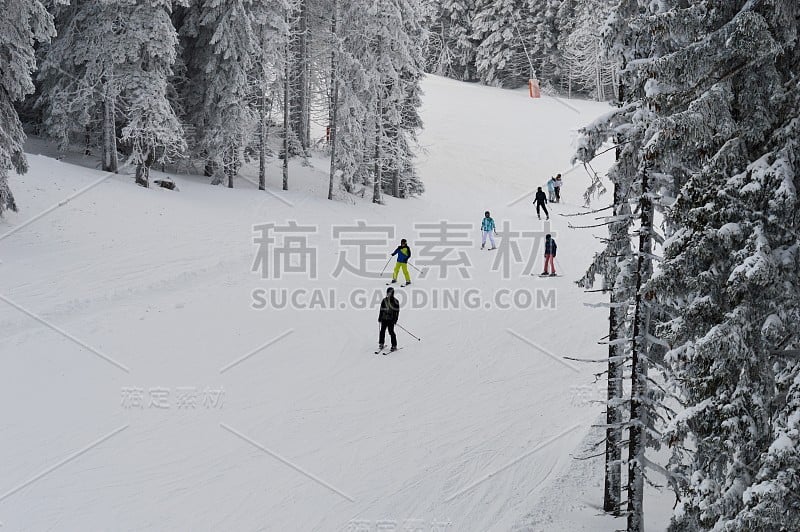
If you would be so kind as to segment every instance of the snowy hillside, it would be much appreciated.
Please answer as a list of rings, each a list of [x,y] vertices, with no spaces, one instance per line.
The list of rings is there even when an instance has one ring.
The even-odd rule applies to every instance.
[[[21,209],[0,221],[0,365],[0,455],[0,521],[7,530],[302,530],[430,530],[609,530],[620,524],[599,515],[602,475],[597,461],[575,462],[599,436],[590,427],[601,419],[604,384],[593,384],[594,367],[562,358],[603,358],[604,313],[584,305],[604,299],[574,286],[598,245],[592,230],[569,230],[562,214],[579,212],[588,178],[581,168],[567,174],[575,130],[607,109],[601,103],[529,99],[525,91],[506,91],[428,76],[424,82],[420,172],[427,191],[421,198],[373,203],[327,200],[326,160],[291,167],[290,192],[279,191],[280,168],[270,167],[267,194],[241,178],[232,190],[208,186],[206,178],[172,174],[180,191],[136,188],[129,176],[114,176],[59,204],[106,176],[76,154],[56,161],[42,142],[30,141],[30,173],[9,179]],[[380,272],[400,238],[409,238],[416,267],[439,260],[424,241],[443,222],[456,224],[445,271],[431,264],[423,278],[412,268],[412,285],[401,290],[400,324],[422,341],[398,330],[401,350],[388,356],[375,355],[378,304],[388,276],[369,278],[338,267],[358,266],[360,247],[346,243],[357,223],[386,232],[367,248],[366,270]],[[551,206],[551,224],[537,220],[529,194],[555,172],[565,173],[564,203]],[[283,244],[317,265],[316,277],[295,260],[282,264],[305,271],[277,275],[274,250]],[[540,278],[544,232],[558,239],[558,278]],[[496,251],[480,251],[479,223],[489,209],[501,234]],[[269,252],[254,243],[259,223],[288,228],[291,221],[309,230],[274,234]],[[284,295],[290,302],[277,306],[268,297]]]

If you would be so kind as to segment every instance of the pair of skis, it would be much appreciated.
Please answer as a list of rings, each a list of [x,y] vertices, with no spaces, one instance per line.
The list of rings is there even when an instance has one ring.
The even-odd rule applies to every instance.
[[[402,349],[402,347],[399,347],[394,350],[389,349],[385,348],[381,348],[375,351],[374,354],[378,355],[376,354],[388,355],[389,353],[398,351]]]
[[[400,284],[397,286],[404,287],[405,287],[411,284],[412,283],[406,283]],[[385,284],[388,286],[399,284],[398,283],[389,282]]]

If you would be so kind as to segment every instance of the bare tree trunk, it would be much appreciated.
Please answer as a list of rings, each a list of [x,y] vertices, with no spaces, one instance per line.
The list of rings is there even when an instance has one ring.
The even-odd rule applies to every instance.
[[[333,195],[336,167],[336,136],[338,113],[338,97],[339,87],[336,57],[337,52],[336,43],[334,42],[333,49],[331,53],[331,96],[329,100],[329,139],[331,152],[330,157],[330,167],[328,199],[333,200]],[[331,28],[332,38],[336,39],[337,32],[338,12],[337,14],[338,4],[337,0],[333,0],[332,10],[333,9]]]
[[[104,103],[103,126],[102,130],[103,134],[103,171],[118,173],[118,160],[116,140],[115,109],[116,99],[116,95],[111,82],[106,82],[104,94]]]
[[[209,158],[210,159],[206,159],[204,167],[204,176],[207,177],[213,177],[215,174],[215,170],[216,166],[213,160]]]
[[[332,121],[330,127],[330,145],[331,149],[330,162],[330,169],[329,184],[328,199],[332,201],[333,197],[334,184],[336,171],[337,132],[338,102],[339,81],[335,80],[333,90],[335,106],[332,115]]]
[[[85,127],[84,136],[85,145],[84,154],[86,156],[91,156],[91,129],[88,125]]]
[[[291,55],[292,59],[291,70],[290,112],[292,129],[298,140],[304,156],[310,145],[310,133],[309,129],[310,123],[310,67],[309,44],[309,21],[308,0],[301,0],[298,7],[295,30],[291,43]]]
[[[618,270],[616,266],[612,271],[612,279],[607,279],[611,283],[609,321],[608,374],[606,412],[606,435],[604,501],[604,510],[616,516],[620,515],[621,495],[621,483],[622,407],[621,402],[623,395],[623,350],[617,343],[620,337],[620,328],[624,325],[625,309],[618,308],[618,303],[616,282]],[[622,239],[629,239],[626,225],[618,229],[613,223],[610,227],[610,238],[614,244],[611,251],[614,257],[622,253]],[[624,200],[619,184],[614,184],[613,217],[620,215],[619,207]]]
[[[381,97],[379,93],[376,102],[375,131],[374,174],[373,203],[381,203],[381,188],[382,172],[381,149]]]
[[[605,99],[604,94],[601,70],[602,58],[599,50],[596,50],[595,55],[595,78],[597,97],[597,101],[602,101]],[[599,43],[596,43],[596,48],[599,48]]]
[[[290,104],[289,100],[290,94],[290,72],[289,49],[288,41],[285,46],[284,83],[283,106],[283,186],[283,190],[288,190],[289,168],[289,140],[290,118]]]
[[[568,72],[568,99],[571,99],[572,85],[572,77],[573,79],[572,70],[573,68],[571,63],[570,63]]]
[[[607,418],[605,468],[604,510],[618,517],[621,511],[622,475],[622,410],[624,361],[622,358],[624,350],[616,343],[620,338],[620,328],[624,326],[628,307],[618,307],[617,292],[617,280],[619,269],[615,266],[611,271],[608,281],[611,286],[609,317],[609,349],[607,399]],[[617,261],[617,257],[630,247],[630,240],[627,223],[617,220],[609,226],[609,237],[612,243],[610,260]],[[629,212],[623,192],[619,184],[615,182],[613,194],[613,218]],[[614,138],[617,146],[615,153],[616,162],[621,159],[623,139],[619,135]],[[617,95],[617,107],[623,106],[624,88],[620,83]]]
[[[137,184],[146,188],[149,188],[149,177],[146,166],[142,162],[137,165],[136,171],[135,180]]]
[[[148,151],[137,165],[135,177],[136,183],[146,188],[149,188],[149,176],[150,168],[154,162],[155,158],[154,153]]]
[[[215,178],[214,183],[211,184],[220,184],[227,180],[227,188],[234,188],[233,184],[234,178],[238,174],[237,153],[238,148],[232,139],[224,150],[222,157],[222,175]]]
[[[648,173],[644,169],[641,180],[641,196],[639,202],[640,220],[638,257],[637,261],[635,305],[633,323],[631,358],[632,362],[631,371],[632,386],[631,390],[628,462],[628,503],[627,532],[644,532],[643,502],[645,466],[644,455],[647,443],[648,410],[646,405],[648,384],[647,379],[648,366],[647,361],[647,339],[649,320],[649,306],[642,293],[642,288],[649,278],[652,266],[651,256],[653,207],[649,193]]]
[[[266,92],[263,92],[261,105],[259,110],[260,114],[259,145],[259,190],[265,190],[266,172],[267,148],[269,133],[269,116],[271,108],[271,99],[267,96]]]

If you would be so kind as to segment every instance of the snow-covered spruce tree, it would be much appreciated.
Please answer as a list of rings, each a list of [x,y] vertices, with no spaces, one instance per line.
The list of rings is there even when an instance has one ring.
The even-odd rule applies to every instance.
[[[796,146],[797,126],[788,124],[782,130],[795,138],[787,144],[776,143],[755,162],[747,164],[743,145],[732,138],[686,186],[673,212],[673,222],[683,228],[668,242],[663,270],[653,283],[675,307],[675,318],[661,326],[672,347],[667,357],[680,384],[686,411],[674,421],[670,433],[676,451],[671,467],[682,479],[682,498],[671,529],[676,530],[794,530],[800,527],[797,465],[798,443],[794,426],[800,411],[796,400],[800,373],[796,358],[780,353],[784,346],[797,347],[800,328],[800,293],[796,180],[800,152]]]
[[[600,0],[589,0],[576,8],[576,12],[572,13],[573,19],[570,24],[561,31],[559,47],[561,51],[563,64],[561,68],[562,86],[570,97],[574,93],[590,94],[599,101],[616,98],[615,89],[617,84],[616,75],[618,67],[605,56],[602,36],[598,28],[602,27],[610,12],[611,7],[608,2]]]
[[[337,130],[339,107],[339,97],[340,93],[338,76],[339,68],[337,49],[337,35],[340,22],[339,13],[339,4],[338,0],[332,0],[331,7],[330,33],[329,40],[331,44],[330,77],[328,81],[329,85],[329,96],[328,100],[329,114],[327,135],[330,148],[329,183],[327,199],[332,201],[334,197],[334,186],[336,182],[337,172],[336,164],[337,158],[337,143],[338,139]]]
[[[652,114],[636,105],[627,104],[584,129],[578,159],[590,162],[606,139],[619,143],[618,159],[607,174],[614,187],[612,214],[607,219],[609,234],[605,249],[598,255],[580,284],[588,288],[593,286],[595,275],[602,275],[603,289],[610,293],[608,380],[606,439],[606,476],[604,494],[604,509],[618,515],[622,503],[620,494],[621,466],[627,465],[627,500],[628,532],[643,530],[643,495],[648,463],[645,452],[648,447],[658,447],[660,438],[659,430],[661,393],[651,385],[650,369],[653,364],[650,358],[653,342],[651,319],[651,297],[645,288],[653,270],[653,242],[656,237],[654,226],[654,198],[660,172],[646,146],[654,134],[651,124]],[[625,367],[630,370],[631,392],[628,398],[622,396],[622,380]],[[636,252],[631,249],[631,237],[636,237]],[[627,438],[627,456],[623,457],[623,445]],[[628,419],[624,421],[623,414],[627,407]]]
[[[426,62],[428,70],[432,73],[464,81],[472,81],[476,79],[476,70],[475,66],[477,43],[473,37],[473,19],[475,15],[476,0],[443,0],[435,3],[428,43]]]
[[[254,71],[251,77],[252,86],[250,99],[258,115],[258,131],[256,147],[259,163],[259,190],[266,190],[266,165],[271,117],[280,87],[281,71],[283,67],[283,56],[284,44],[287,42],[290,30],[285,15],[290,6],[288,1],[266,3],[260,2],[255,4],[253,13],[254,29],[258,43]]]
[[[182,129],[167,97],[168,84],[176,54],[177,36],[170,17],[173,2],[165,0],[100,1],[96,0],[79,1],[57,10],[56,29],[60,32],[46,51],[41,71],[39,104],[43,107],[45,129],[59,140],[61,149],[65,149],[74,134],[89,134],[99,128],[94,117],[100,114],[103,143],[103,168],[108,171],[117,171],[117,124],[122,123],[123,139],[136,167],[137,183],[148,186],[149,167],[156,161],[163,161],[184,150]]]
[[[559,30],[560,26],[574,19],[574,11],[571,0],[528,0],[528,3],[532,29],[529,35],[523,35],[528,53],[533,60],[537,75],[547,84],[556,85],[562,76],[563,64],[562,52],[559,47]]]
[[[627,405],[623,397],[624,364],[630,359],[630,324],[628,318],[630,303],[634,297],[634,289],[630,280],[634,278],[636,265],[631,244],[631,231],[633,219],[630,204],[626,199],[629,195],[627,179],[618,179],[613,176],[614,188],[611,206],[611,217],[606,221],[609,233],[605,248],[595,256],[585,276],[578,282],[579,286],[589,289],[594,287],[598,275],[601,279],[601,289],[609,294],[609,322],[607,342],[608,350],[605,441],[604,510],[615,515],[620,515],[622,499],[622,448],[624,437],[623,431],[626,427],[624,416]],[[625,172],[618,157],[618,165],[612,168],[612,173]]]
[[[549,82],[557,80],[561,69],[558,48],[558,16],[561,0],[476,0],[475,15],[473,19],[473,38],[479,43],[476,52],[476,65],[480,80],[487,84],[511,87],[523,85],[533,74]]]
[[[167,97],[168,83],[176,56],[177,34],[170,18],[173,0],[137,0],[131,3],[120,5],[122,29],[117,32],[116,45],[125,51],[125,61],[118,67],[116,77],[124,102],[125,122],[121,139],[130,149],[132,163],[136,165],[136,182],[148,188],[150,167],[156,162],[163,163],[184,152],[186,147],[182,127]]]
[[[337,1],[332,76],[332,83],[334,87],[332,121],[331,179],[338,182],[338,186],[348,193],[356,193],[358,184],[366,180],[366,170],[362,164],[362,160],[366,146],[366,134],[363,117],[367,116],[370,98],[371,82],[370,75],[367,69],[362,67],[360,58],[367,54],[369,47],[366,39],[362,39],[357,28],[366,25],[358,19],[363,16],[363,5],[357,2]]]
[[[46,41],[54,35],[53,19],[39,0],[5,0],[3,4],[3,14],[0,20],[0,216],[7,209],[16,211],[17,207],[8,183],[8,171],[13,170],[21,174],[28,170],[23,146],[25,135],[15,109],[14,102],[20,101],[35,89],[30,75],[35,70],[34,43]]]
[[[338,83],[338,104],[335,127],[336,147],[333,173],[341,176],[341,187],[348,192],[356,192],[359,182],[372,188],[373,202],[380,202],[383,190],[402,196],[421,191],[421,185],[413,170],[412,153],[409,147],[419,123],[417,112],[419,104],[419,81],[422,71],[422,51],[424,31],[420,24],[422,7],[418,0],[366,0],[339,4],[338,17],[348,25],[337,24],[335,63],[336,79]]]
[[[423,125],[418,111],[421,104],[421,90],[419,82],[423,72],[423,55],[426,32],[422,25],[422,3],[418,0],[406,0],[389,3],[383,39],[390,46],[382,61],[387,67],[381,71],[384,90],[382,101],[382,130],[384,137],[385,155],[382,159],[382,191],[399,198],[421,193],[424,189],[414,167],[414,145],[416,141],[416,133]]]
[[[292,151],[295,155],[299,153],[305,154],[310,147],[311,68],[311,30],[309,9],[311,0],[298,0],[293,13],[290,15],[291,21],[291,31],[289,45],[289,55],[290,125],[297,145]]]
[[[524,39],[533,34],[535,23],[529,9],[528,0],[476,0],[475,13],[473,20],[473,37],[478,43],[475,61],[479,78],[487,84],[511,87],[519,86],[526,82],[533,74],[527,59]],[[539,3],[538,10],[544,9]]]
[[[394,197],[403,198],[422,194],[425,190],[423,182],[416,171],[415,160],[415,145],[417,141],[417,133],[423,126],[419,110],[421,103],[422,90],[419,83],[420,72],[415,73],[408,73],[401,79],[405,86],[401,97],[399,133],[394,161],[394,168],[391,174],[391,189],[389,193]]]
[[[778,380],[768,355],[783,345],[775,337],[796,346],[796,270],[797,222],[794,203],[797,124],[797,5],[790,2],[741,2],[723,4],[707,2],[621,2],[611,20],[609,35],[624,64],[622,83],[627,104],[591,128],[583,148],[593,155],[602,139],[616,137],[624,152],[635,150],[640,175],[648,178],[654,207],[666,210],[669,238],[663,268],[651,281],[643,283],[636,296],[660,312],[658,334],[669,342],[669,378],[687,409],[672,423],[666,438],[675,450],[668,478],[682,495],[673,530],[740,529],[775,530],[775,516],[798,507],[773,495],[796,482],[796,476],[779,474],[774,465],[789,458],[783,436],[792,419],[791,411],[774,409],[780,382],[790,388],[792,364]],[[628,530],[641,530],[642,512],[638,478],[648,461],[637,453],[630,438]],[[762,469],[761,460],[775,451],[772,463]],[[753,486],[753,478],[762,478],[763,486]],[[643,340],[658,341],[655,336],[645,336]],[[782,445],[769,445],[778,438]]]
[[[619,497],[616,487],[618,457],[627,467],[627,529],[632,532],[643,529],[643,495],[647,469],[650,463],[645,454],[646,448],[660,446],[662,416],[662,391],[651,383],[650,369],[655,365],[651,355],[659,342],[652,333],[653,298],[646,286],[653,272],[653,243],[660,238],[654,228],[654,213],[673,197],[675,181],[683,175],[680,165],[662,143],[665,127],[645,89],[648,77],[646,67],[657,57],[675,45],[673,35],[653,31],[647,25],[659,19],[660,12],[649,12],[649,7],[658,10],[667,7],[666,3],[642,5],[635,0],[623,0],[617,6],[604,33],[608,59],[623,65],[618,95],[619,107],[583,129],[577,160],[589,163],[610,140],[616,144],[617,158],[607,175],[614,187],[613,214],[607,221],[611,231],[605,250],[598,256],[583,281],[584,286],[590,286],[594,274],[603,274],[604,288],[611,293],[611,326],[618,330],[610,336],[609,365],[606,458],[606,479],[605,508],[613,512]],[[618,362],[631,366],[631,395],[626,399],[619,397],[621,372]],[[627,431],[627,457],[613,448],[622,441],[621,431]],[[620,421],[620,406],[628,406],[629,420]],[[633,236],[636,240],[636,253],[629,253],[629,240]],[[602,185],[595,181],[589,195]]]
[[[697,33],[675,52],[660,59],[651,74],[652,101],[663,108],[679,101],[684,112],[669,116],[672,138],[681,138],[683,149],[675,153],[691,176],[669,214],[669,223],[678,229],[666,244],[663,268],[650,285],[673,315],[659,325],[659,333],[669,341],[668,364],[686,410],[673,421],[668,434],[675,452],[669,468],[680,480],[680,499],[671,530],[796,530],[800,525],[798,418],[798,386],[800,375],[796,352],[800,339],[800,229],[797,190],[800,185],[800,104],[798,26],[800,7],[794,0],[769,2],[733,2],[723,5],[698,2],[693,5]]]
[[[213,175],[212,184],[218,184],[226,180],[230,188],[243,163],[245,143],[257,126],[257,115],[248,99],[251,86],[249,78],[256,67],[259,41],[254,26],[253,14],[254,4],[251,0],[198,0],[189,5],[185,13],[181,13],[181,26],[179,30],[187,78],[183,82],[187,119],[196,133],[195,143],[198,156],[206,160],[206,173]]]
[[[46,133],[58,140],[60,149],[65,150],[75,135],[87,136],[87,152],[93,133],[100,130],[102,139],[102,169],[116,172],[118,167],[116,124],[119,113],[117,108],[120,91],[120,82],[117,78],[119,66],[125,62],[128,52],[123,46],[119,37],[125,32],[125,3],[111,0],[75,0],[71,5],[55,7],[57,35],[46,49],[38,77],[40,94],[37,103],[43,110],[43,124]]]

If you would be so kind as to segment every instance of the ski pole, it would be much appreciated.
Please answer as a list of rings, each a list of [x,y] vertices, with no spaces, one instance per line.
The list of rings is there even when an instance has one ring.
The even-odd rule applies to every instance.
[[[423,273],[422,270],[421,270],[414,265],[409,262],[408,264],[413,268],[419,272],[421,274]]]
[[[403,327],[398,323],[394,324],[396,325],[401,329],[407,333],[411,336],[419,341],[421,341],[421,339]]]
[[[378,276],[382,276],[392,259],[392,257],[391,256],[381,271],[380,275]]]

